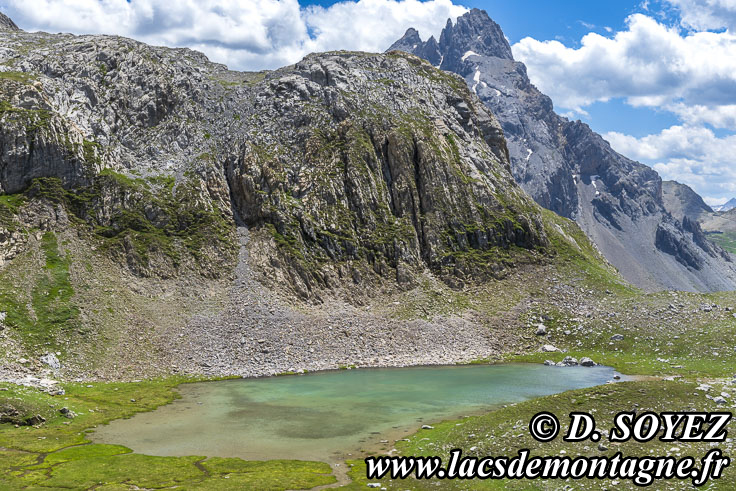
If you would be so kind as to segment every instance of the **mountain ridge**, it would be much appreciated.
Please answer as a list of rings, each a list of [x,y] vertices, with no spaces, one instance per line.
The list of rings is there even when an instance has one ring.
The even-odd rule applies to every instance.
[[[725,211],[729,211],[735,208],[736,208],[736,198],[731,198],[730,200],[725,203],[725,204],[714,207],[714,211],[724,212]]]
[[[628,281],[647,289],[675,289],[695,291],[731,290],[736,288],[736,271],[729,255],[718,247],[709,243],[697,225],[683,223],[668,212],[663,201],[661,179],[653,169],[616,153],[605,140],[580,121],[573,122],[554,113],[552,101],[533,86],[522,63],[514,61],[499,27],[484,11],[473,9],[447,26],[439,43],[441,67],[459,74],[501,122],[508,144],[514,178],[540,205],[577,222],[613,265],[617,267]],[[409,49],[419,56],[426,47],[415,42],[418,35],[411,31],[412,44],[401,39],[388,49]],[[455,39],[456,33],[472,33],[473,38]],[[497,48],[477,44],[485,41],[497,43]],[[478,36],[479,30],[487,34]]]

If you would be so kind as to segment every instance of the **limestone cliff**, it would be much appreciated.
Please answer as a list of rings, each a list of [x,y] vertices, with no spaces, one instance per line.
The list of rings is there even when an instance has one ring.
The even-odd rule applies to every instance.
[[[513,181],[503,131],[493,115],[457,76],[440,71],[415,55],[336,52],[309,56],[295,65],[271,72],[245,73],[231,71],[188,49],[156,48],[118,37],[54,35],[13,31],[2,39],[0,83],[0,191],[20,203],[44,200],[59,204],[86,233],[138,275],[172,277],[184,269],[215,277],[232,268],[234,224],[243,223],[255,233],[252,259],[267,280],[310,298],[318,291],[346,284],[360,287],[383,280],[411,286],[415,274],[428,269],[458,284],[500,274],[517,260],[535,260],[551,252],[539,209]],[[7,230],[23,230],[22,214],[9,209]]]

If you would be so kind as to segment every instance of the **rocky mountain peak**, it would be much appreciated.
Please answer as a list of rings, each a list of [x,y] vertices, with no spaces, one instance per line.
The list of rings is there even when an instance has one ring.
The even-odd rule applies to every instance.
[[[440,47],[448,63],[463,59],[467,52],[471,52],[480,55],[512,60],[513,57],[510,46],[499,25],[491,19],[485,11],[473,8],[471,11],[459,17],[454,25],[449,20],[440,37]],[[445,67],[443,62],[443,69],[451,69]]]
[[[0,30],[4,30],[19,31],[19,27],[7,16],[0,12]]]
[[[731,198],[728,202],[721,206],[717,207],[715,211],[719,211],[723,212],[732,210],[732,209],[736,208],[736,198]]]
[[[440,38],[441,69],[457,73],[499,120],[506,139],[514,178],[541,206],[576,221],[606,257],[628,281],[642,288],[653,290],[662,288],[695,291],[733,290],[736,286],[736,269],[727,254],[711,245],[689,215],[690,222],[683,223],[684,213],[668,211],[661,178],[653,169],[616,153],[603,138],[582,122],[572,122],[555,113],[551,99],[540,92],[530,81],[523,63],[514,62],[510,47],[500,27],[483,11],[475,9],[446,25]],[[427,48],[425,42],[409,52],[429,60],[423,53]],[[690,201],[702,209],[704,204]]]
[[[392,50],[402,50],[399,48],[406,47],[413,48],[424,42],[421,39],[417,30],[413,28],[408,28],[403,37],[396,41],[392,47]]]
[[[439,44],[432,35],[426,42],[422,41],[418,31],[413,28],[409,28],[401,39],[400,39],[391,46],[388,51],[396,51],[411,52],[428,61],[435,66],[440,66],[443,57],[441,53]]]
[[[426,42],[422,41],[417,30],[413,28],[409,28],[401,39],[395,42],[387,51],[403,51],[412,53],[428,61],[436,67],[464,75],[472,66],[472,56],[480,56],[513,61],[513,56],[510,46],[499,25],[491,19],[485,11],[477,9],[473,9],[458,18],[454,25],[452,19],[448,19],[447,23],[440,36],[439,42],[432,36]]]

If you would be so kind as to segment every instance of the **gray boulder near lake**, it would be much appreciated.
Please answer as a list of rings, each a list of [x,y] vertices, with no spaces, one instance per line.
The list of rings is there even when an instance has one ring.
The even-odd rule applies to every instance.
[[[565,217],[574,219],[608,259],[629,282],[648,290],[670,289],[690,291],[733,290],[736,286],[736,268],[729,254],[706,238],[696,221],[679,219],[668,211],[663,200],[663,182],[655,170],[616,153],[603,138],[580,121],[571,121],[555,113],[551,99],[540,92],[530,81],[524,64],[514,60],[510,46],[499,26],[483,10],[473,9],[453,22],[449,19],[438,41],[431,38],[424,43],[415,29],[411,29],[387,51],[399,50],[410,52],[426,59],[439,68],[461,75],[471,89],[495,114],[502,126],[507,141],[514,178],[539,204]]]

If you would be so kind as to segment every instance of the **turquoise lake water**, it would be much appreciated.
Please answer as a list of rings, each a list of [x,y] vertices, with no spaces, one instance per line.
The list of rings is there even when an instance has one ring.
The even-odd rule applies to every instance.
[[[93,441],[124,445],[139,453],[167,456],[191,455],[237,457],[252,460],[292,459],[334,462],[367,449],[380,448],[380,440],[391,440],[385,448],[390,449],[394,440],[406,436],[424,424],[477,413],[502,405],[569,390],[602,384],[612,379],[614,372],[610,367],[550,367],[532,364],[458,366],[341,370],[302,375],[185,384],[177,388],[183,397],[150,413],[144,413],[100,427],[92,436]]]

